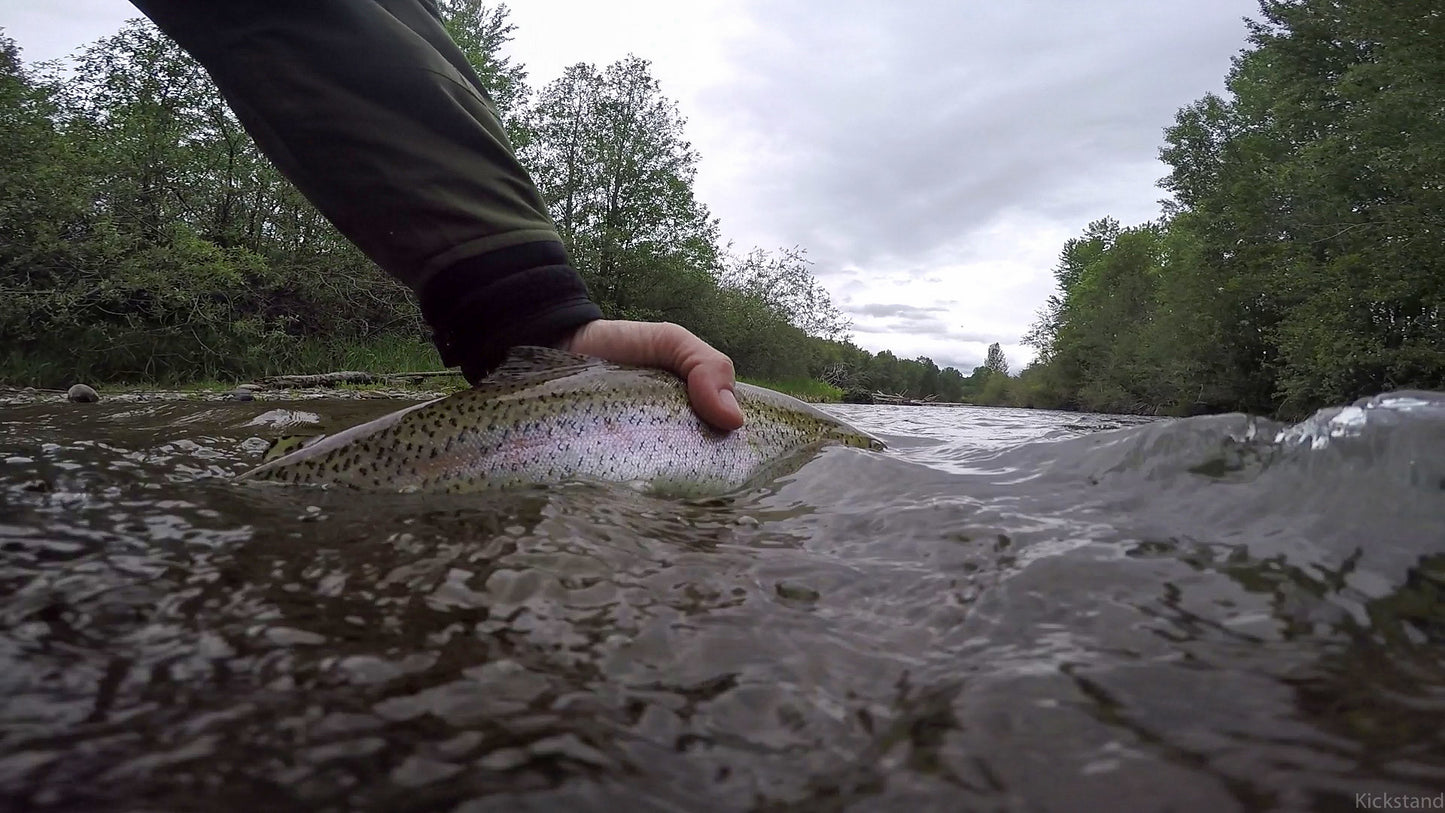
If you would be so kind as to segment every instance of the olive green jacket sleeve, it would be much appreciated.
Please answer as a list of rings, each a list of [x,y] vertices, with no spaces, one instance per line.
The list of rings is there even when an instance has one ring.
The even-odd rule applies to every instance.
[[[338,229],[379,265],[415,290],[447,364],[460,364],[472,379],[497,362],[510,346],[525,343],[547,344],[601,315],[567,258],[539,191],[514,156],[492,102],[472,68],[443,29],[433,0],[133,0],[134,4],[205,67],[259,147]]]

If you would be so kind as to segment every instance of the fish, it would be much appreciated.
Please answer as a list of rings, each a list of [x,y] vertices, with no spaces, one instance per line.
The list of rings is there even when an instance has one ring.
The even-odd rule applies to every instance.
[[[703,496],[725,494],[795,468],[824,446],[841,445],[881,451],[883,441],[791,396],[738,381],[733,391],[746,419],[743,427],[729,432],[718,431],[697,417],[689,403],[685,383],[668,371],[624,365],[550,348],[518,346],[493,373],[470,389],[418,404],[324,438],[242,474],[241,480],[299,484],[324,484],[376,491],[463,493],[577,481],[618,482],[656,493]]]

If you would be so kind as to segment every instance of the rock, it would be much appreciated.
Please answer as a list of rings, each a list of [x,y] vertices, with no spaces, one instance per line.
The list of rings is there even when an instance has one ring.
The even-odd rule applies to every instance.
[[[299,410],[281,409],[273,409],[252,418],[240,426],[247,427],[266,427],[276,429],[298,426],[318,426],[323,422],[317,413]]]
[[[253,391],[249,389],[239,387],[231,393],[231,397],[236,400],[245,402],[254,400],[255,396]]]
[[[819,592],[807,586],[791,582],[778,582],[775,587],[777,595],[783,599],[796,602],[809,603],[817,601],[820,597]]]
[[[264,388],[262,385],[253,383],[242,383],[237,385],[236,390],[245,390],[253,392],[258,391]]]
[[[75,384],[67,391],[66,396],[69,401],[79,403],[92,403],[98,401],[99,396],[95,389],[85,384]]]
[[[38,394],[38,390],[32,386],[28,386],[23,388],[21,392],[26,395],[33,395]]]
[[[526,750],[522,748],[502,748],[491,752],[477,761],[478,766],[486,770],[499,772],[506,771],[522,766],[531,761],[532,755]]]

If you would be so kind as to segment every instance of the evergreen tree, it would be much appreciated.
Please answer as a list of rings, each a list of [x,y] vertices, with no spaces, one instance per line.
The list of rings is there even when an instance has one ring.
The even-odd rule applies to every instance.
[[[991,374],[1006,376],[1009,374],[1009,367],[1004,354],[999,343],[994,343],[988,346],[987,355],[983,367]]]

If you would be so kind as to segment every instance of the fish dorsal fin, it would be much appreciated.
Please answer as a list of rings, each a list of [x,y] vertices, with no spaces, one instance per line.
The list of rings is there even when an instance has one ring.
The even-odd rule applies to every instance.
[[[603,360],[557,349],[537,346],[518,346],[511,349],[504,361],[487,376],[482,383],[506,384],[522,381],[537,381],[540,373],[551,379],[550,373],[565,374],[588,368],[608,365]]]

